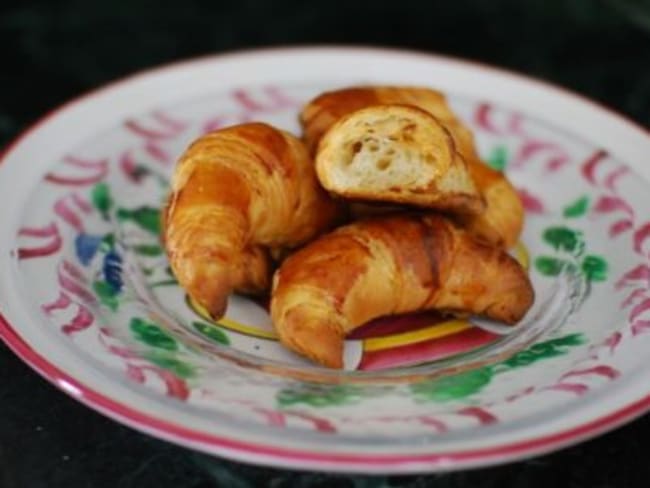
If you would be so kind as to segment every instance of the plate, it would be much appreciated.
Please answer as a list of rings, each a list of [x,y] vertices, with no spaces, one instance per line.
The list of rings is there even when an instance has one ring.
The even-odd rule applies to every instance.
[[[488,67],[442,57],[391,50],[348,48],[297,48],[247,52],[196,59],[135,75],[79,98],[40,120],[5,151],[0,168],[0,192],[8,204],[0,212],[0,305],[2,338],[16,354],[59,388],[97,411],[136,429],[191,448],[242,461],[291,468],[354,472],[419,472],[454,469],[505,462],[554,450],[609,430],[645,412],[650,405],[650,238],[649,136],[643,129],[588,101],[554,87]],[[420,84],[446,91],[455,110],[474,130],[481,155],[494,167],[506,171],[521,195],[528,215],[522,241],[513,252],[529,269],[537,294],[537,304],[514,334],[502,335],[502,329],[477,322],[444,321],[431,314],[385,319],[367,326],[346,342],[346,371],[321,369],[284,350],[276,341],[264,304],[233,296],[224,320],[212,323],[187,298],[174,280],[159,243],[159,210],[175,159],[189,142],[203,132],[236,123],[259,119],[298,133],[297,113],[302,103],[324,90],[359,83]]]

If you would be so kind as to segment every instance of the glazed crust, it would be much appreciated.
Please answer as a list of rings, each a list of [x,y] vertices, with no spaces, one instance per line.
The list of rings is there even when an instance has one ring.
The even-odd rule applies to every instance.
[[[335,368],[342,368],[343,340],[350,331],[377,317],[394,314],[432,309],[483,316],[509,324],[519,321],[533,303],[534,291],[525,270],[503,250],[479,241],[444,217],[432,215],[400,215],[364,220],[342,227],[312,242],[286,259],[274,276],[271,306],[271,316],[281,341],[289,348],[323,365]]]
[[[324,188],[340,197],[370,201],[400,203],[448,211],[454,213],[475,215],[483,211],[483,201],[476,188],[463,158],[456,150],[455,144],[448,130],[432,115],[413,106],[401,105],[377,105],[355,111],[342,117],[330,127],[321,140],[315,159],[317,175]]]
[[[508,248],[516,243],[523,227],[524,213],[522,204],[515,190],[503,174],[490,168],[482,162],[476,150],[472,134],[453,113],[442,93],[427,88],[408,86],[359,86],[324,93],[312,100],[303,108],[300,117],[304,133],[304,140],[312,153],[316,153],[319,143],[326,132],[343,116],[370,106],[393,104],[403,104],[417,107],[428,112],[438,119],[451,133],[457,150],[465,161],[470,174],[485,202],[485,211],[478,215],[458,220],[473,234],[494,244]]]
[[[171,193],[163,217],[165,246],[173,272],[186,291],[216,319],[225,312],[228,295],[233,291],[261,293],[269,289],[272,266],[268,251],[298,246],[330,227],[337,218],[339,209],[318,184],[311,159],[302,142],[290,134],[261,123],[251,123],[231,127],[206,134],[194,142],[180,158],[174,172]]]

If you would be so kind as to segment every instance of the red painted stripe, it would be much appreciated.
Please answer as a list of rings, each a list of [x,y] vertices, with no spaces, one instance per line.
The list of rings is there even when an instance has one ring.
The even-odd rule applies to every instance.
[[[420,362],[437,360],[468,351],[488,344],[500,337],[480,328],[475,327],[459,333],[441,338],[383,350],[364,352],[359,369],[369,371],[413,364]]]
[[[425,311],[416,313],[384,317],[376,319],[354,330],[349,336],[350,339],[357,340],[376,337],[388,336],[397,333],[401,333],[421,329],[427,327],[444,320],[440,314],[434,311]]]

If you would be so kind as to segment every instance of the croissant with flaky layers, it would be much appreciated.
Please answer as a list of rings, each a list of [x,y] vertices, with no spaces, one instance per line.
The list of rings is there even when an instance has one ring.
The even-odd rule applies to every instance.
[[[338,229],[315,240],[287,258],[274,275],[271,305],[273,323],[283,344],[325,366],[342,368],[343,340],[348,333],[372,319],[386,315],[432,309],[480,315],[511,324],[521,319],[533,302],[534,291],[525,271],[518,262],[503,250],[476,239],[442,216],[400,215],[358,221]]]
[[[332,126],[344,116],[365,108],[380,105],[411,105],[430,113],[448,129],[454,141],[457,150],[467,164],[467,169],[485,202],[485,210],[477,215],[473,212],[465,212],[460,214],[459,222],[474,235],[494,244],[508,248],[516,243],[522,230],[524,217],[523,207],[516,191],[504,175],[492,169],[482,162],[475,148],[472,134],[453,113],[442,93],[427,88],[403,86],[359,86],[323,93],[307,104],[300,114],[306,144],[318,160],[317,152],[322,139]]]
[[[401,203],[464,214],[476,215],[484,210],[483,201],[448,130],[431,114],[416,107],[404,105],[380,105],[365,108],[343,116],[326,133],[322,139],[315,160],[317,174],[322,185],[337,196],[370,201]]]
[[[268,290],[273,269],[270,254],[302,244],[330,227],[338,217],[339,209],[318,184],[311,159],[302,142],[290,134],[262,123],[250,123],[227,128],[206,134],[194,142],[180,158],[173,174],[171,193],[163,217],[165,246],[174,274],[191,297],[215,318],[223,316],[230,292],[261,293]]]

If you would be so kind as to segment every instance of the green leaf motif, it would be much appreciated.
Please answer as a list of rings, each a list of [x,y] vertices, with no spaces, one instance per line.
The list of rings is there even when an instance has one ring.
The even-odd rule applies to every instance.
[[[131,221],[143,229],[153,234],[158,235],[161,233],[161,225],[160,210],[158,209],[146,206],[142,206],[135,209],[128,209],[120,208],[117,212],[117,218],[121,221]]]
[[[570,204],[564,208],[563,212],[564,218],[575,218],[583,216],[587,211],[589,207],[589,200],[588,196],[583,196]]]
[[[529,365],[541,360],[566,354],[569,348],[581,345],[585,343],[584,336],[580,333],[575,333],[535,344],[527,349],[516,354],[507,360],[497,365],[497,372],[501,372],[507,369],[512,369]]]
[[[568,261],[560,258],[548,256],[538,256],[533,263],[539,273],[545,276],[557,276],[562,273],[563,270],[570,270],[575,268],[575,265]]]
[[[175,279],[165,279],[167,280],[162,280],[151,283],[149,285],[150,288],[156,288],[166,286],[173,286],[178,285],[178,281]]]
[[[130,322],[130,329],[134,336],[137,340],[156,348],[170,351],[174,351],[178,349],[177,343],[174,338],[154,323],[149,322],[137,317],[133,317]]]
[[[118,294],[113,287],[103,280],[99,280],[94,282],[92,286],[95,293],[99,298],[100,303],[107,307],[114,312],[118,310],[119,302]]]
[[[95,208],[101,213],[103,218],[107,220],[109,217],[109,213],[113,205],[113,201],[110,192],[109,186],[105,182],[100,182],[94,186],[91,192],[91,200]]]
[[[582,241],[582,237],[580,232],[564,227],[549,227],[543,233],[543,240],[558,250],[563,250],[571,252],[575,251],[580,248]]]
[[[100,249],[104,252],[108,252],[114,249],[115,245],[115,235],[112,233],[107,233],[102,239],[100,246]]]
[[[491,152],[487,159],[488,165],[494,169],[500,171],[504,171],[507,165],[508,156],[508,152],[506,146],[500,145],[494,148]]]
[[[141,244],[133,246],[133,249],[135,253],[142,256],[153,257],[161,255],[163,252],[162,246],[155,244]]]
[[[587,255],[581,263],[581,268],[586,278],[590,281],[607,281],[608,263],[603,257],[595,255]]]
[[[414,384],[410,386],[411,391],[417,401],[422,402],[434,401],[439,402],[443,402],[465,398],[479,392],[491,382],[494,372],[492,367],[488,366],[452,376],[444,377],[430,381],[426,381]]]
[[[326,385],[310,386],[308,385],[304,387],[281,390],[276,396],[276,400],[279,406],[283,408],[297,404],[305,404],[314,407],[320,407],[337,406],[356,402],[360,398],[361,392],[360,388],[352,385]]]
[[[179,377],[186,379],[195,376],[196,372],[194,367],[187,363],[176,358],[158,353],[154,353],[144,356],[153,363],[162,368],[171,371]]]
[[[192,324],[195,329],[204,336],[213,341],[219,343],[223,345],[229,345],[230,341],[228,337],[219,327],[205,323],[196,321],[192,323]]]
[[[435,380],[416,383],[410,386],[410,390],[416,402],[444,402],[464,399],[480,392],[493,380],[494,376],[512,369],[528,366],[539,361],[566,354],[571,347],[582,345],[586,342],[583,335],[579,333],[575,333],[535,344],[500,363],[448,377],[443,377]]]

